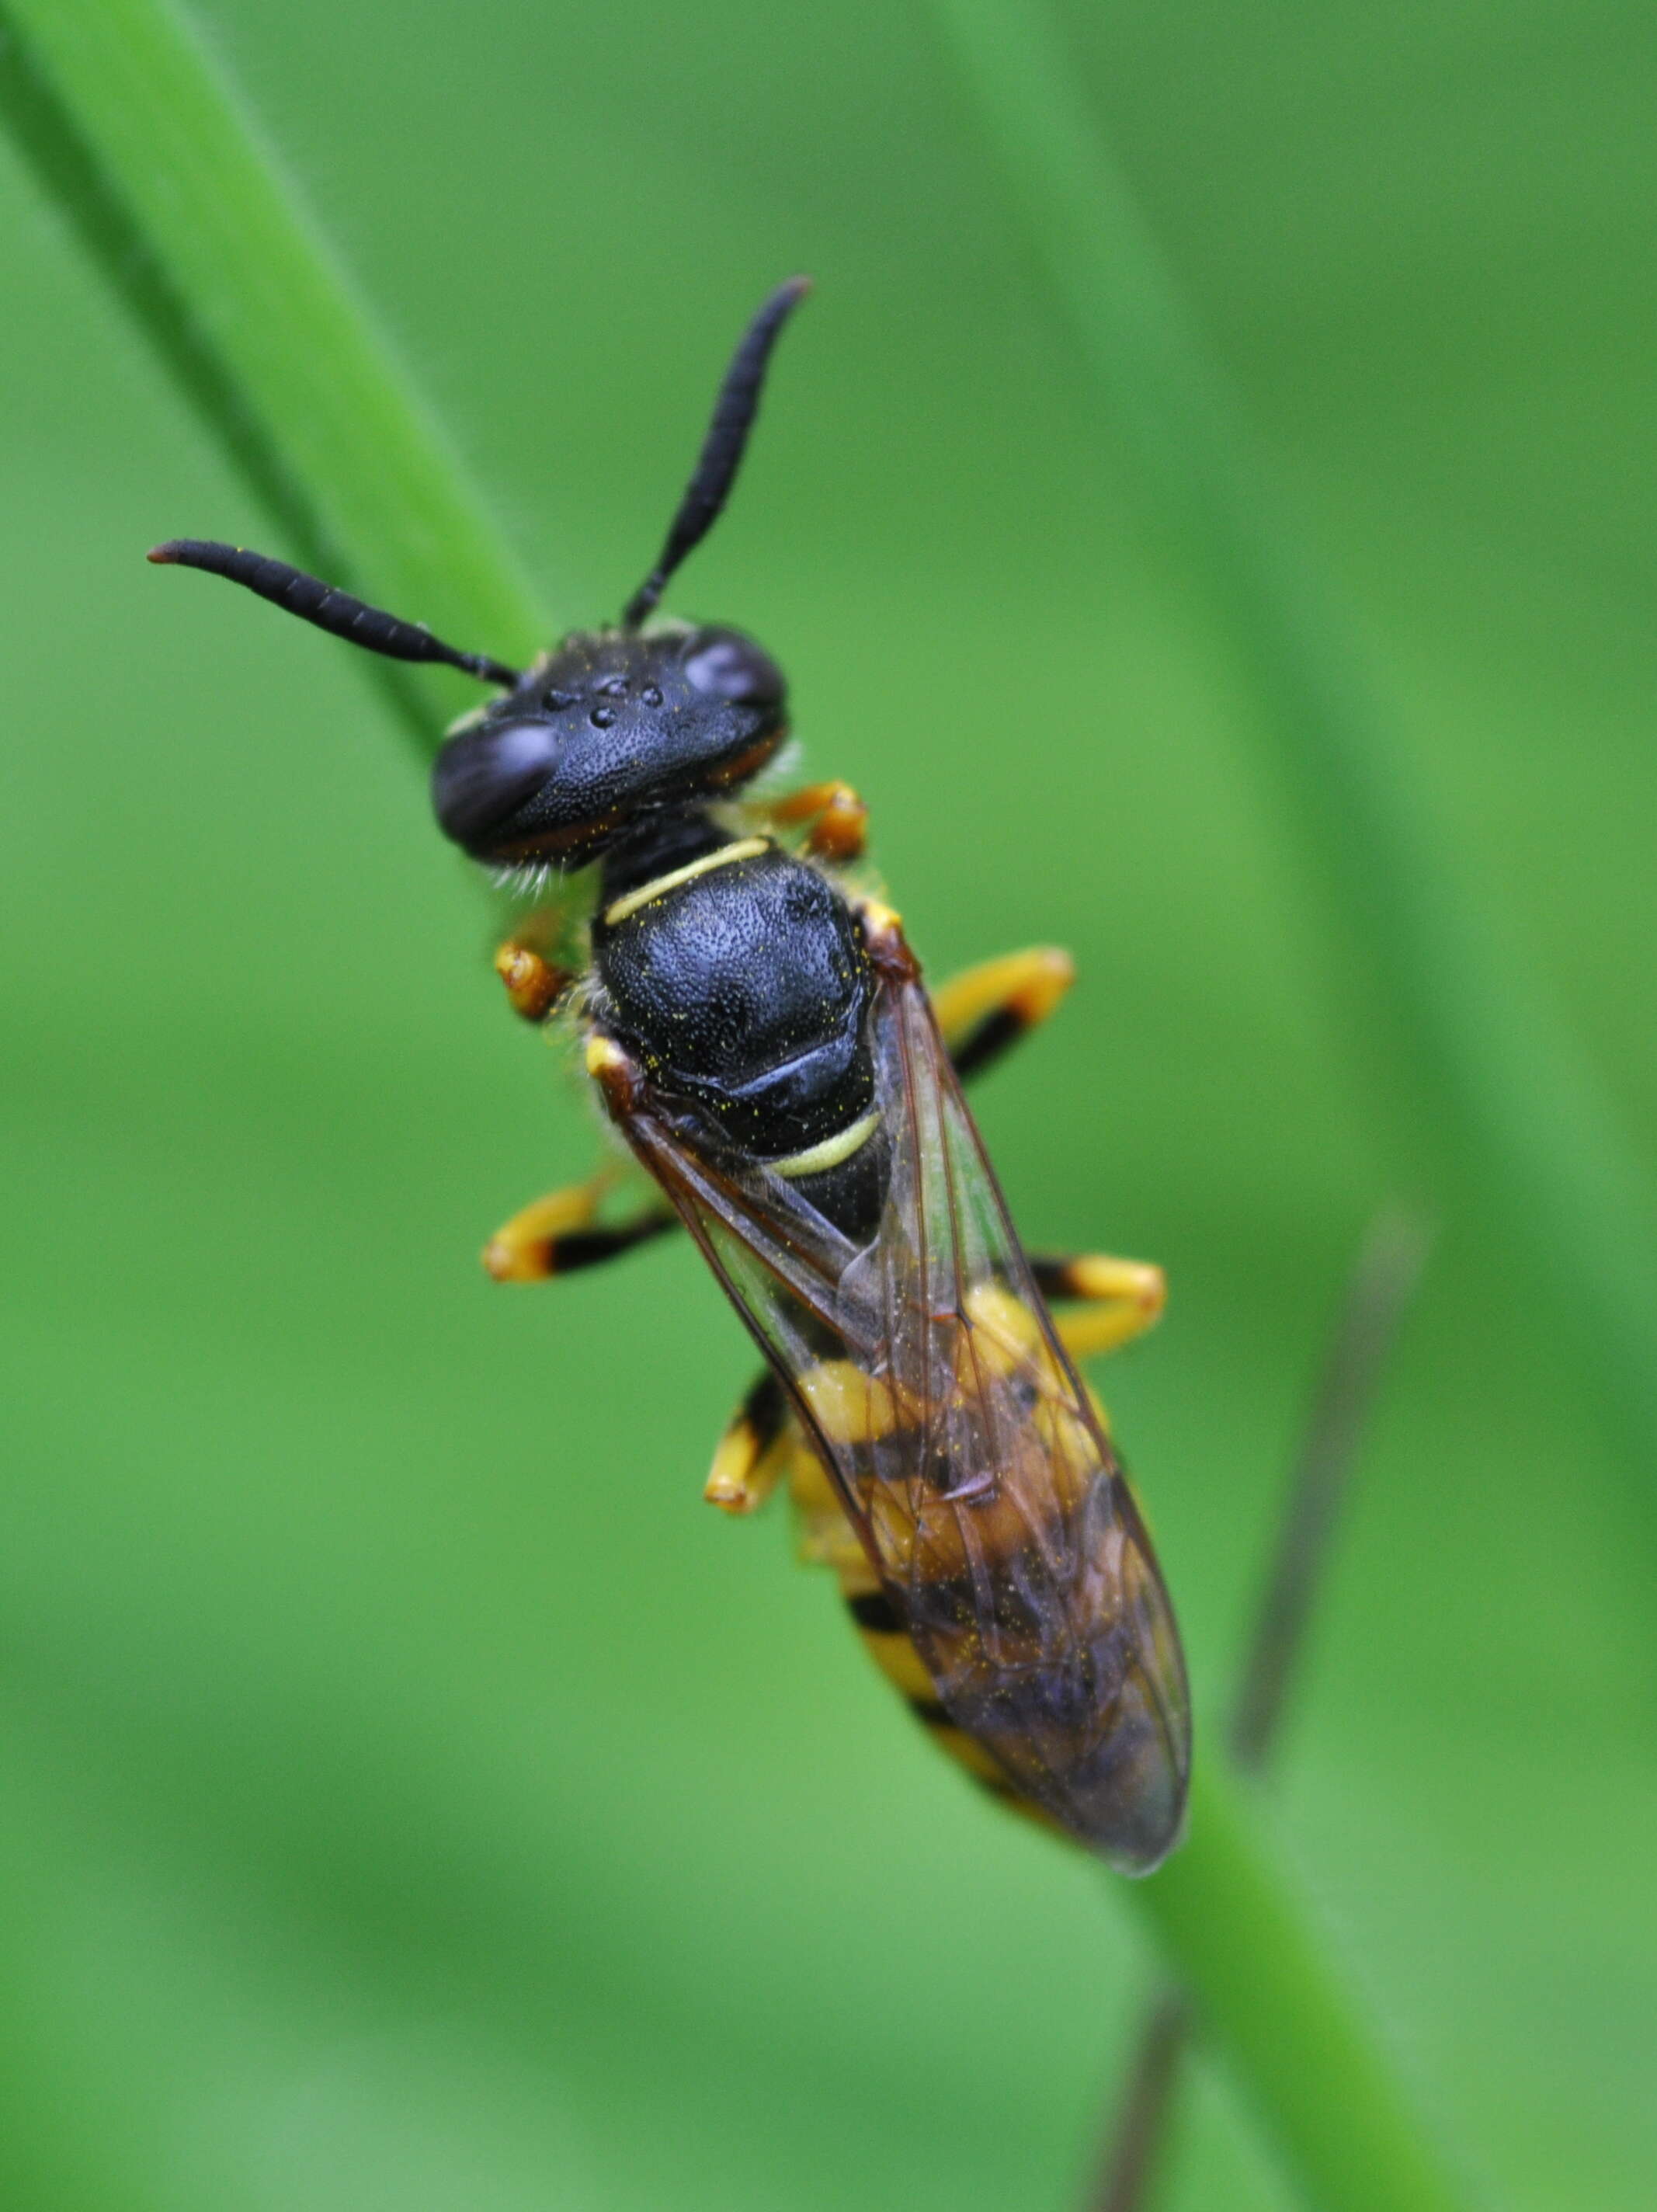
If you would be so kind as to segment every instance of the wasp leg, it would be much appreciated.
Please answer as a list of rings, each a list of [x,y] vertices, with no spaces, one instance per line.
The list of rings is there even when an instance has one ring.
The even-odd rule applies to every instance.
[[[934,1010],[958,1078],[964,1081],[981,1073],[1053,1012],[1076,979],[1071,956],[1057,947],[1034,947],[983,963],[944,982],[932,995]]]
[[[835,861],[852,861],[862,855],[866,842],[868,809],[859,795],[849,784],[835,780],[812,784],[778,799],[760,804],[753,810],[774,823],[783,825],[808,822],[811,824],[805,841],[806,849],[821,857]]]
[[[520,917],[512,934],[498,947],[493,962],[513,1010],[527,1021],[540,1023],[555,1010],[578,977],[577,971],[556,963],[549,957],[556,941],[557,920],[551,908],[537,908]]]
[[[762,1370],[745,1395],[718,1444],[703,1494],[706,1501],[732,1515],[748,1515],[762,1506],[787,1472],[797,1443],[783,1389],[769,1368]]]
[[[490,1239],[483,1254],[484,1267],[497,1281],[529,1282],[564,1275],[603,1262],[678,1225],[678,1217],[667,1207],[648,1206],[630,1219],[612,1226],[598,1224],[597,1212],[614,1173],[604,1170],[586,1182],[555,1191],[531,1203],[502,1225]]]
[[[513,1011],[527,1021],[539,1023],[554,1011],[575,979],[574,972],[554,965],[533,947],[510,938],[497,949],[494,963]]]
[[[1077,1361],[1112,1352],[1141,1334],[1160,1318],[1166,1301],[1166,1279],[1162,1269],[1151,1264],[1096,1255],[1072,1258],[1033,1257],[1030,1263],[1039,1288],[1046,1298],[1083,1300],[1086,1310],[1055,1318],[1059,1336],[1071,1358]]]

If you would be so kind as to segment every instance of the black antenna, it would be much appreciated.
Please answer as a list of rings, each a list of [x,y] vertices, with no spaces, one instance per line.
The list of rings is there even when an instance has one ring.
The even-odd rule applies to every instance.
[[[767,298],[744,332],[725,374],[697,463],[653,569],[628,604],[621,620],[623,629],[635,630],[656,607],[672,574],[701,540],[720,513],[732,487],[756,415],[761,390],[772,349],[788,315],[810,287],[810,278],[796,276]]]
[[[388,658],[408,662],[446,664],[490,684],[513,688],[519,680],[519,672],[487,656],[462,653],[440,641],[422,626],[407,623],[374,608],[275,558],[217,541],[177,539],[155,547],[147,556],[152,563],[191,567],[236,581],[259,596],[329,633]]]

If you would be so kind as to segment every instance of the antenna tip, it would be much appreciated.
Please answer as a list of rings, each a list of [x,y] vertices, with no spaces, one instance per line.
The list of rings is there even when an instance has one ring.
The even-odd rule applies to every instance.
[[[149,550],[145,556],[149,562],[158,565],[173,565],[178,564],[182,541],[167,541]]]

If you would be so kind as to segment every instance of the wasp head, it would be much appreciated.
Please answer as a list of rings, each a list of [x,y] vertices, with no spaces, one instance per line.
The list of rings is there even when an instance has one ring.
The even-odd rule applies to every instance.
[[[573,635],[487,710],[452,734],[436,762],[433,795],[442,830],[476,857],[511,866],[570,868],[586,864],[643,817],[717,796],[740,786],[769,759],[784,736],[785,686],[780,669],[751,640],[727,627],[668,625],[644,631],[667,582],[716,520],[731,490],[754,422],[768,361],[780,331],[808,287],[796,277],[773,292],[750,323],[727,368],[696,465],[652,569],[628,601],[616,629]]]
[[[503,695],[452,732],[435,763],[433,796],[442,830],[475,857],[513,867],[570,869],[594,859],[622,832],[648,816],[718,796],[741,785],[768,761],[784,737],[785,687],[780,671],[754,641],[731,628],[665,623],[646,631],[667,583],[721,514],[748,443],[772,346],[808,284],[796,277],[775,289],[750,320],[727,368],[700,454],[655,563],[612,629],[573,635],[524,674],[488,655],[457,650],[421,624],[397,617],[276,558],[214,540],[174,539],[152,550],[152,562],[202,568],[234,581],[325,631],[394,660],[448,665],[502,689]]]
[[[750,778],[774,754],[785,735],[786,689],[780,669],[756,644],[733,629],[703,626],[666,629],[644,635],[617,629],[573,635],[526,675],[513,690],[457,729],[439,754],[434,774],[434,802],[442,830],[475,857],[505,866],[583,866],[643,817],[729,793]]]

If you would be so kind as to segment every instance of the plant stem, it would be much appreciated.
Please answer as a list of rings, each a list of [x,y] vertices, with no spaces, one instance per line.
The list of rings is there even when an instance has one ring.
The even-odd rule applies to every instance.
[[[1098,2185],[1089,2193],[1089,2204],[1098,2212],[1138,2212],[1156,2173],[1164,2150],[1171,2112],[1192,2023],[1189,2006],[1181,1989],[1164,1983],[1145,2001],[1125,2076],[1125,2086],[1111,2129]]]
[[[162,0],[0,0],[0,113],[46,191],[288,543],[282,548],[325,575],[481,650],[525,659],[543,642],[546,627],[532,595],[440,434],[412,391],[240,102],[187,26]],[[382,669],[406,720],[430,749],[465,688],[444,671]],[[183,526],[179,518],[158,517],[157,538]]]
[[[1326,1944],[1261,1828],[1249,1789],[1211,1755],[1194,1768],[1188,1839],[1154,1876],[1121,1888],[1145,1923],[1172,1978],[1188,1995],[1198,2026],[1268,2127],[1284,2169],[1305,2203],[1327,2212],[1459,2212],[1466,2200],[1427,2131],[1407,2106],[1385,2057],[1329,1963]]]
[[[1414,1215],[1390,1208],[1371,1222],[1351,1272],[1284,1501],[1229,1732],[1232,1763],[1245,1774],[1262,1770],[1273,1748],[1369,1416],[1396,1334],[1418,1284],[1430,1241],[1424,1224]],[[1101,2212],[1138,2212],[1152,2176],[1191,2027],[1190,2006],[1179,1987],[1166,1985],[1153,1993],[1145,2006],[1094,2203]]]
[[[1431,1236],[1417,1215],[1387,1209],[1371,1222],[1345,1291],[1288,1486],[1229,1726],[1232,1762],[1246,1773],[1259,1772],[1273,1750],[1336,1529],[1388,1357],[1425,1265]]]
[[[1229,392],[1212,365],[1190,308],[1120,173],[1043,0],[934,0],[1063,313],[1085,356],[1147,514],[1169,536],[1252,686],[1255,734],[1267,752],[1331,919],[1343,1022],[1376,1076],[1369,1097],[1391,1115],[1405,1187],[1454,1166],[1500,1227],[1525,1274],[1549,1285],[1548,1308],[1599,1387],[1593,1396],[1641,1472],[1636,1489],[1649,1534],[1657,1526],[1657,1212],[1646,1164],[1629,1145],[1595,1073],[1522,960],[1508,950],[1442,842],[1344,626],[1278,515]]]

